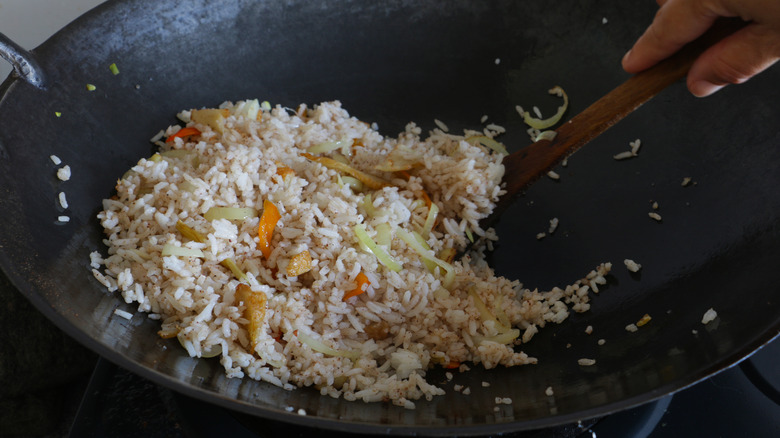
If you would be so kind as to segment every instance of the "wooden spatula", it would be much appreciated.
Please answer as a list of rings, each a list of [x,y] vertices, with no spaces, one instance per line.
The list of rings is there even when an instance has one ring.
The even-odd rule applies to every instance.
[[[694,61],[704,50],[745,25],[744,21],[732,19],[725,19],[718,22],[704,35],[686,46],[674,55],[662,61],[651,68],[633,76],[557,129],[557,134],[553,140],[540,140],[505,157],[503,161],[505,172],[503,180],[506,192],[499,200],[493,213],[479,222],[483,229],[492,226],[518,193],[551,170],[557,164],[606,130],[671,84],[685,77]]]

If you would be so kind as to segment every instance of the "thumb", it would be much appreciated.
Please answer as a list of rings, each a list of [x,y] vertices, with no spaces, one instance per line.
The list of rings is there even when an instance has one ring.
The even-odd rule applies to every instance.
[[[693,64],[687,76],[687,84],[691,93],[698,97],[702,97],[710,95],[727,85],[743,83],[755,75],[763,71],[780,59],[780,32],[764,25],[754,23],[749,25],[711,47],[700,56]]]

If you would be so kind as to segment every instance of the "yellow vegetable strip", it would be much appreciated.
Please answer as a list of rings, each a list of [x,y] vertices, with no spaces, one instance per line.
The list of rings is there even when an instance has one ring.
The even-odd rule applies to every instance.
[[[254,291],[247,285],[242,283],[237,285],[236,290],[236,298],[244,303],[245,307],[243,315],[248,322],[247,330],[249,335],[250,345],[253,351],[258,344],[260,336],[262,332],[263,321],[266,313],[266,294],[260,291]]]
[[[206,237],[201,234],[184,223],[180,219],[175,226],[178,231],[185,237],[190,240],[195,241],[199,243],[205,243]]]
[[[377,190],[390,185],[390,183],[378,177],[365,173],[346,164],[327,157],[316,157],[308,153],[302,153],[301,156],[334,170],[348,174],[359,180],[368,188],[372,190]]]
[[[228,258],[221,261],[220,264],[224,267],[230,270],[235,275],[237,279],[244,282],[248,282],[248,279],[245,273],[240,269],[232,258]]]

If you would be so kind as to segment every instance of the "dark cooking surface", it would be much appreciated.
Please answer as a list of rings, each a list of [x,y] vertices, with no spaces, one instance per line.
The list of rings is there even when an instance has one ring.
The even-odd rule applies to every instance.
[[[235,410],[339,430],[378,431],[391,426],[395,433],[462,430],[491,433],[576,421],[652,400],[718,372],[774,337],[780,328],[776,260],[780,260],[780,190],[780,105],[777,69],[704,100],[692,98],[678,83],[571,158],[559,182],[540,180],[506,214],[497,229],[503,240],[490,259],[499,272],[521,279],[527,286],[547,288],[573,281],[602,261],[611,260],[616,267],[608,285],[594,300],[592,310],[539,334],[524,348],[544,365],[474,372],[457,377],[473,388],[471,398],[452,393],[410,411],[378,404],[364,405],[321,397],[312,389],[290,392],[254,382],[225,379],[217,361],[189,359],[174,341],[159,340],[155,323],[137,315],[130,321],[114,316],[113,309],[134,310],[115,296],[102,292],[88,272],[88,253],[103,246],[95,216],[101,198],[110,196],[114,180],[139,157],[152,153],[148,140],[182,108],[217,104],[223,99],[259,98],[291,106],[339,98],[355,116],[378,123],[382,132],[394,136],[409,119],[431,129],[434,116],[455,129],[478,126],[483,113],[509,130],[502,140],[514,149],[528,143],[514,105],[538,105],[548,113],[559,103],[544,92],[554,84],[568,90],[574,114],[625,78],[618,60],[653,15],[654,1],[621,8],[620,3],[560,0],[552,10],[547,1],[513,2],[449,2],[445,9],[433,2],[339,2],[339,12],[326,8],[331,2],[222,2],[218,10],[205,2],[134,0],[103,6],[35,51],[49,81],[47,91],[11,79],[3,83],[0,104],[0,210],[5,214],[0,242],[0,264],[23,294],[53,322],[100,354],[157,383]],[[46,158],[53,152],[74,169],[73,180],[63,184],[54,178],[55,166]],[[71,222],[57,225],[56,194],[64,188],[69,196]],[[610,158],[638,137],[644,143],[637,158],[618,163]],[[538,242],[535,237],[554,216],[562,221],[557,233]],[[512,396],[514,403],[498,416],[492,411],[495,396]],[[634,334],[623,328],[648,313],[654,320]],[[643,265],[641,275],[631,276],[621,263],[631,257]],[[709,307],[717,309],[720,318],[704,328],[699,321]],[[653,200],[659,202],[662,224],[647,218]],[[598,359],[595,367],[581,368],[575,361],[583,356]],[[286,406],[305,409],[309,415],[301,418],[284,410]],[[682,188],[679,182],[689,175],[697,184]],[[114,77],[107,69],[115,61],[122,72]],[[475,390],[484,379],[493,383],[489,390]],[[556,389],[553,400],[543,394],[549,385]],[[594,335],[584,335],[586,325],[594,326]],[[94,92],[85,91],[86,82],[98,86]]]
[[[780,431],[780,380],[776,365],[780,357],[780,343],[774,342],[743,363],[677,394],[622,412],[584,422],[531,431],[501,435],[506,438],[592,437],[657,438],[692,436],[776,436]],[[60,430],[69,430],[73,437],[143,437],[188,438],[227,436],[235,438],[268,437],[304,438],[313,436],[345,438],[362,435],[345,432],[330,432],[238,414],[173,392],[102,360],[97,367],[77,413],[60,416]]]

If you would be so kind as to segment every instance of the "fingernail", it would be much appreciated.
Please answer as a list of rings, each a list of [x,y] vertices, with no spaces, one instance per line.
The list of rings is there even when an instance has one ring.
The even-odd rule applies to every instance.
[[[689,86],[689,90],[694,96],[699,97],[705,97],[711,95],[719,90],[725,86],[723,85],[717,85],[710,82],[703,80],[692,82]]]
[[[622,63],[625,63],[630,56],[631,54],[631,50],[628,50],[625,54],[623,58],[622,59]]]

